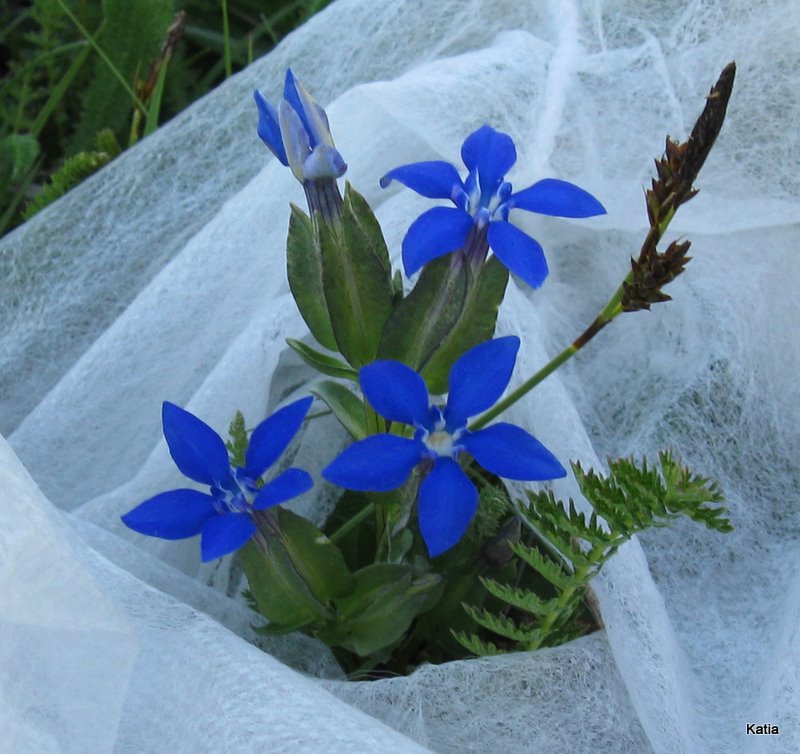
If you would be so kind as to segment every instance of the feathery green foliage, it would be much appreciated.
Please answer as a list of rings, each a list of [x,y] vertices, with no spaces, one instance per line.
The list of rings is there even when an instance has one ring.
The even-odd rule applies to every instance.
[[[120,153],[121,149],[112,131],[104,130],[96,135],[95,151],[81,152],[67,159],[59,169],[52,175],[50,180],[42,189],[25,207],[23,211],[23,219],[28,219],[104,166]]]
[[[733,530],[724,508],[710,504],[723,502],[722,492],[716,482],[695,474],[675,460],[670,452],[660,452],[658,465],[624,458],[609,461],[609,474],[605,477],[592,470],[584,471],[578,462],[571,465],[582,493],[593,509],[590,515],[578,511],[572,498],[565,506],[551,491],[529,492],[527,502],[519,506],[519,514],[529,533],[528,541],[512,542],[510,547],[517,559],[517,584],[502,583],[494,579],[480,578],[485,590],[504,607],[499,611],[464,605],[466,612],[481,629],[505,642],[504,648],[522,650],[558,645],[581,634],[583,621],[590,618],[586,603],[590,581],[622,544],[636,534],[652,527],[663,526],[679,516],[685,516],[714,530],[726,532]],[[453,631],[454,638],[466,649],[475,654],[496,654],[500,649],[482,636]]]

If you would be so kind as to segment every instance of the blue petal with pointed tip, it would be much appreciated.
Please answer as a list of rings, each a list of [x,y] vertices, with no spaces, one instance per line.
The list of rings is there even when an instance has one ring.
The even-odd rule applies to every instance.
[[[230,478],[230,466],[227,449],[223,441],[213,429],[189,412],[169,402],[164,402],[162,408],[162,417],[163,431],[172,458],[181,472],[190,479],[204,484],[224,486],[226,481]]]
[[[485,469],[501,477],[518,480],[539,481],[565,477],[566,470],[551,452],[535,438],[519,427],[506,423],[498,423],[462,437],[459,442],[475,459]]]
[[[411,425],[425,425],[429,415],[429,398],[427,388],[423,379],[418,373],[399,361],[376,361],[360,369],[359,379],[362,390],[370,405],[382,416],[390,420]]]
[[[287,156],[283,145],[280,128],[278,114],[274,107],[269,103],[259,91],[255,89],[254,98],[257,106],[259,118],[257,128],[258,135],[266,145],[283,164],[288,166]]]
[[[419,496],[419,526],[430,556],[435,557],[449,549],[458,543],[477,510],[478,492],[456,462],[449,458],[443,457],[436,460],[435,466],[420,485]]]
[[[145,535],[171,540],[183,539],[199,534],[209,519],[216,514],[212,496],[192,489],[179,489],[162,493],[145,501],[120,518],[131,529]]]
[[[322,471],[323,478],[343,488],[361,491],[387,491],[395,489],[404,483],[412,470],[420,461],[426,450],[424,445],[419,441],[386,434],[376,434],[359,441],[350,446]]]
[[[306,397],[290,404],[277,411],[258,425],[252,434],[245,456],[245,474],[252,479],[257,479],[279,458],[299,430],[313,401],[313,397]]]
[[[577,186],[566,181],[555,179],[544,179],[521,191],[511,196],[510,201],[511,207],[547,215],[571,218],[582,218],[606,214],[605,208],[594,196]]]
[[[511,377],[520,343],[519,337],[508,336],[487,341],[474,347],[461,356],[452,366],[449,378],[449,392],[445,415],[448,430],[453,431],[465,425],[468,418],[475,415],[493,406],[507,387]]]
[[[494,221],[489,224],[488,239],[490,247],[500,260],[509,270],[531,286],[537,288],[541,286],[548,275],[549,271],[543,249],[537,241],[507,221]]]
[[[390,171],[380,179],[381,188],[386,188],[392,180],[396,180],[421,195],[430,198],[452,199],[454,187],[464,188],[457,170],[452,164],[444,161],[425,161],[401,166]]]
[[[509,135],[499,132],[486,124],[466,138],[462,146],[461,153],[462,158],[470,173],[477,172],[482,196],[486,197],[496,189],[509,169],[513,166],[517,158],[516,150],[513,141]]]
[[[298,468],[290,467],[266,484],[258,493],[253,504],[254,509],[261,510],[278,505],[300,495],[313,487],[313,478],[305,471]]]
[[[436,207],[424,213],[411,224],[402,244],[402,257],[406,275],[410,276],[417,272],[421,267],[432,260],[463,247],[473,223],[472,218],[461,209],[445,207]]]
[[[256,526],[250,515],[245,513],[231,513],[216,516],[208,521],[202,530],[201,547],[201,561],[207,562],[224,556],[238,549],[246,543],[256,531]]]

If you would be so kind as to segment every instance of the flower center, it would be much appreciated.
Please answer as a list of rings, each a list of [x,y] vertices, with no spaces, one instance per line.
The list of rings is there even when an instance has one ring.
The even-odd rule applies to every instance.
[[[436,431],[429,434],[424,443],[428,449],[440,456],[452,456],[454,445],[454,438],[448,431]]]
[[[241,468],[235,470],[233,475],[224,486],[212,486],[211,491],[214,501],[214,507],[218,514],[231,513],[238,513],[251,511],[253,502],[258,491],[250,479],[244,476]]]
[[[463,428],[456,429],[453,433],[449,432],[445,429],[446,423],[442,415],[441,410],[437,408],[438,413],[438,417],[433,426],[432,430],[422,430],[421,435],[419,437],[431,455],[441,457],[454,457],[463,449],[456,443],[464,432]]]

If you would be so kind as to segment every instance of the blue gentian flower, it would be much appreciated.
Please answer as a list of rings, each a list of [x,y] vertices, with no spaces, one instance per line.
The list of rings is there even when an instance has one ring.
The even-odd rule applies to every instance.
[[[479,257],[482,263],[489,247],[509,270],[533,287],[540,287],[549,272],[541,244],[507,221],[510,211],[515,208],[552,216],[580,218],[604,214],[606,209],[592,195],[571,183],[555,179],[544,179],[516,193],[503,177],[518,159],[512,138],[485,125],[467,137],[462,146],[461,156],[469,172],[466,181],[462,181],[455,166],[443,161],[420,162],[394,168],[379,181],[384,188],[394,179],[426,197],[452,200],[456,208],[438,207],[426,211],[410,227],[401,246],[406,275],[410,276],[433,259],[465,247],[470,231],[475,231],[471,242],[478,247],[465,252],[469,258]]]
[[[363,491],[388,491],[400,487],[419,463],[431,468],[419,488],[419,526],[430,555],[434,557],[449,549],[459,541],[477,510],[478,492],[458,463],[460,453],[469,453],[482,467],[501,477],[518,480],[546,480],[565,476],[566,471],[553,454],[525,430],[508,423],[498,423],[473,432],[466,428],[468,418],[489,409],[501,396],[510,380],[520,342],[514,335],[484,342],[468,351],[455,362],[450,372],[448,401],[445,407],[432,406],[425,383],[419,374],[400,362],[387,360],[374,362],[360,369],[359,378],[363,393],[376,412],[388,420],[414,426],[413,439],[390,434],[376,434],[354,443],[323,470],[322,476],[330,482],[348,489]]]
[[[252,433],[246,453],[244,467],[231,468],[225,443],[213,429],[192,414],[169,402],[164,402],[162,410],[163,431],[172,457],[180,471],[190,479],[210,486],[210,494],[191,489],[170,490],[150,498],[122,517],[122,522],[139,533],[171,540],[181,539],[201,534],[201,556],[203,561],[210,561],[235,551],[246,543],[257,530],[252,514],[290,500],[313,487],[313,480],[306,471],[290,467],[260,488],[255,483],[281,455],[302,425],[313,399],[308,397],[287,405],[262,422]]]
[[[335,147],[326,114],[289,69],[286,74],[283,99],[276,110],[257,89],[254,94],[259,116],[257,131],[259,136],[278,159],[285,165],[290,166],[295,177],[302,182],[341,177],[348,167]]]

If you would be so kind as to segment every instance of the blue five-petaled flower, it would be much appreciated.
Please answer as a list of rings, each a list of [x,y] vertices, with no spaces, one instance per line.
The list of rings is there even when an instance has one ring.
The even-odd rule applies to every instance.
[[[257,131],[260,138],[284,165],[290,166],[295,177],[303,183],[324,178],[339,178],[346,172],[347,166],[334,144],[326,114],[289,68],[285,76],[284,94],[277,111],[257,89],[254,94],[259,116]]]
[[[456,361],[450,372],[448,401],[444,408],[431,405],[427,389],[421,376],[402,363],[388,360],[375,362],[360,369],[359,378],[363,393],[376,412],[388,420],[414,426],[413,439],[390,434],[376,434],[354,443],[322,471],[323,477],[337,485],[358,491],[390,491],[402,485],[416,466],[426,461],[432,467],[421,483],[419,491],[419,526],[430,555],[434,557],[454,546],[461,538],[477,509],[478,492],[458,463],[459,453],[468,452],[482,467],[501,477],[518,480],[546,480],[564,476],[566,471],[553,454],[525,430],[508,423],[498,423],[477,431],[469,431],[466,427],[469,418],[491,407],[500,397],[510,381],[520,341],[513,335],[484,342],[468,351]]]
[[[287,405],[263,421],[252,433],[246,453],[244,467],[231,468],[226,444],[213,429],[192,414],[169,402],[164,402],[162,410],[163,431],[172,457],[180,471],[191,480],[210,486],[210,494],[191,489],[170,490],[150,498],[121,518],[128,527],[143,534],[170,540],[181,539],[201,534],[201,556],[203,561],[210,561],[235,551],[247,542],[257,530],[251,512],[266,509],[296,497],[313,486],[313,480],[306,471],[290,467],[260,488],[255,484],[269,467],[276,462],[301,427],[313,399],[308,397]]]
[[[464,247],[470,231],[487,229],[489,247],[507,268],[533,287],[540,287],[549,272],[541,244],[507,221],[510,211],[515,208],[552,216],[580,218],[604,214],[606,209],[592,195],[571,183],[555,179],[544,179],[514,194],[511,185],[503,179],[516,160],[516,150],[512,138],[485,125],[467,137],[462,146],[461,156],[469,172],[466,181],[462,181],[455,166],[445,161],[420,162],[394,168],[380,180],[383,188],[395,179],[425,197],[451,200],[456,208],[437,207],[425,212],[410,226],[402,245],[402,255],[406,274],[410,276],[431,260]]]

